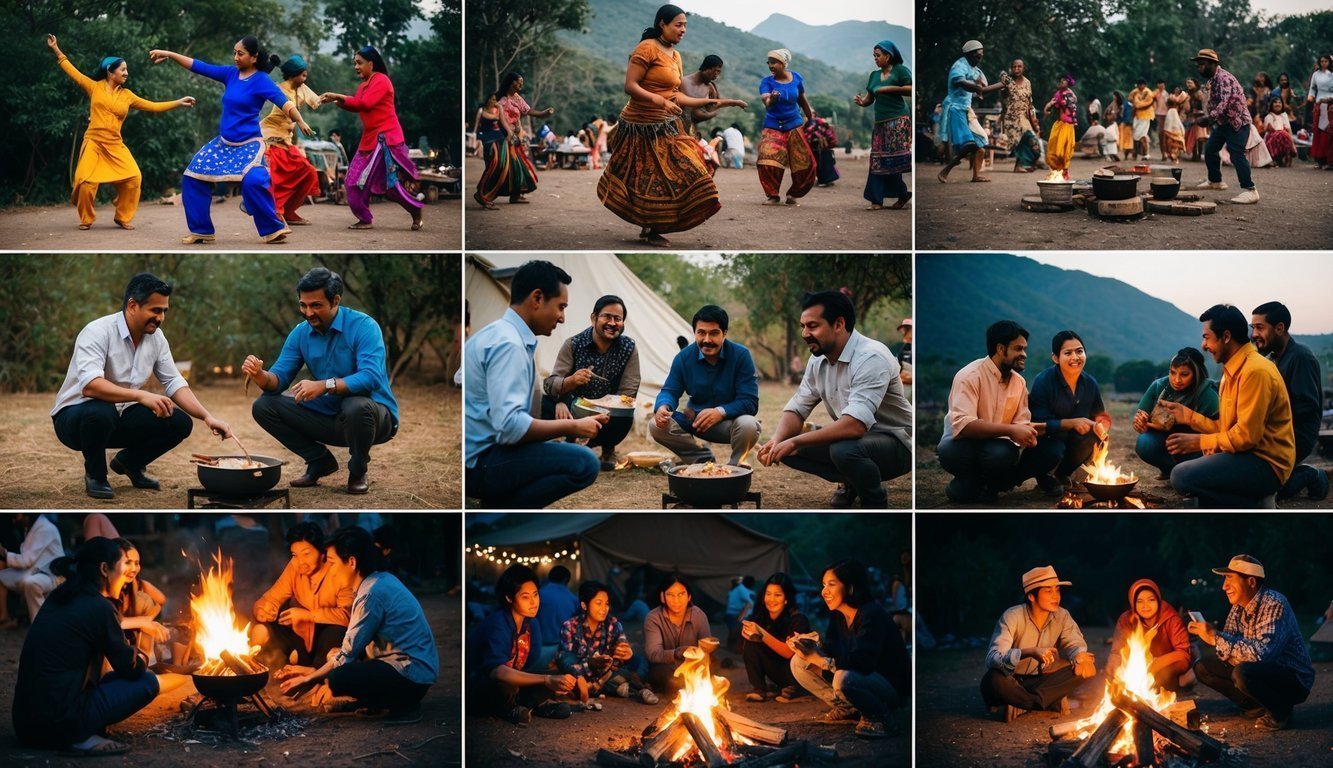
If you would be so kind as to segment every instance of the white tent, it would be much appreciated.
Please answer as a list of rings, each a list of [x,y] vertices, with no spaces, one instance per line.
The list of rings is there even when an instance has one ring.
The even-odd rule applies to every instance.
[[[678,352],[677,335],[693,340],[691,325],[660,297],[654,293],[613,253],[506,253],[468,254],[466,271],[466,296],[471,314],[471,327],[476,330],[499,318],[509,304],[509,281],[514,271],[525,262],[536,259],[547,260],[561,267],[572,276],[565,324],[558,325],[550,337],[539,337],[535,358],[538,380],[550,374],[563,341],[587,329],[594,302],[601,296],[611,294],[621,297],[626,303],[626,335],[634,339],[638,350],[642,380],[639,392],[640,404],[651,404],[664,382],[673,359]]]

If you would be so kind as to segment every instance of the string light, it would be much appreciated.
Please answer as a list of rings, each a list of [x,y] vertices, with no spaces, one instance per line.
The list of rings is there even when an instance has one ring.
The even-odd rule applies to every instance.
[[[505,567],[515,563],[532,567],[543,565],[549,566],[559,560],[566,559],[572,562],[577,561],[579,554],[577,541],[571,549],[553,550],[545,554],[525,555],[492,546],[484,547],[478,544],[466,546],[464,550],[464,554]]]

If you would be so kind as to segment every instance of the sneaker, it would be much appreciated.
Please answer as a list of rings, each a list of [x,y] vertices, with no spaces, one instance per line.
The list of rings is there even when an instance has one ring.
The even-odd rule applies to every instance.
[[[1243,190],[1241,194],[1229,200],[1233,204],[1243,205],[1256,204],[1260,201],[1260,197],[1257,188]]]
[[[643,688],[640,692],[639,696],[643,703],[650,705],[655,705],[659,703],[659,698],[650,688]]]
[[[1313,500],[1322,500],[1327,498],[1330,492],[1330,477],[1328,472],[1324,470],[1320,470],[1316,468],[1316,473],[1308,489],[1309,497]]]
[[[629,682],[622,682],[614,690],[615,695],[621,698],[628,698],[630,690]]]
[[[1255,724],[1256,729],[1267,731],[1277,731],[1285,729],[1289,723],[1289,718],[1283,719],[1279,719],[1271,713],[1267,713],[1258,719]]]
[[[853,708],[835,707],[816,719],[818,723],[831,724],[857,722],[860,718],[860,713]]]
[[[855,735],[862,738],[875,739],[881,739],[887,736],[887,731],[886,724],[881,721],[872,720],[862,717],[855,727]]]
[[[562,702],[547,701],[537,706],[533,711],[536,716],[549,719],[566,719],[571,716],[572,710],[569,704]]]
[[[1057,478],[1049,474],[1044,474],[1036,476],[1036,481],[1038,486],[1043,493],[1049,497],[1059,497],[1064,495],[1065,487],[1063,483]]]
[[[1228,185],[1224,182],[1213,182],[1205,180],[1196,184],[1191,188],[1196,189],[1203,189],[1224,190],[1228,189]]]
[[[507,719],[512,723],[518,725],[525,725],[531,722],[532,713],[530,709],[520,705],[513,708],[510,712]]]
[[[839,483],[829,502],[831,507],[837,509],[842,509],[851,507],[856,495],[855,490],[848,487],[844,483]]]

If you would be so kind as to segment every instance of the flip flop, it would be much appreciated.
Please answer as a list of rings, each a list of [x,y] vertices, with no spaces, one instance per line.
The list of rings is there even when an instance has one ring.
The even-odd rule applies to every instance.
[[[185,245],[200,244],[207,244],[216,242],[216,235],[203,235],[191,233],[181,238],[181,243]]]
[[[122,222],[118,220],[114,220],[117,225],[121,228],[125,230],[133,230],[137,227],[127,222]]]
[[[124,754],[130,751],[130,746],[114,740],[109,740],[93,747],[82,749],[71,747],[62,754],[71,757],[97,757]]]
[[[88,230],[91,228],[91,224],[81,224],[77,226],[79,230]]]
[[[353,224],[347,226],[348,229],[357,230],[367,230],[373,228],[373,224],[359,221]]]

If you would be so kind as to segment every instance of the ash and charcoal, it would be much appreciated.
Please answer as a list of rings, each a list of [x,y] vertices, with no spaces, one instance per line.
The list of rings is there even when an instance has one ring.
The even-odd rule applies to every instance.
[[[286,713],[273,720],[265,720],[249,726],[243,720],[238,734],[234,738],[221,730],[213,730],[195,726],[188,714],[180,714],[150,728],[145,735],[160,738],[169,742],[185,744],[203,744],[213,746],[229,743],[238,743],[257,746],[266,742],[283,741],[292,738],[304,738],[306,728],[313,722],[310,718]]]

